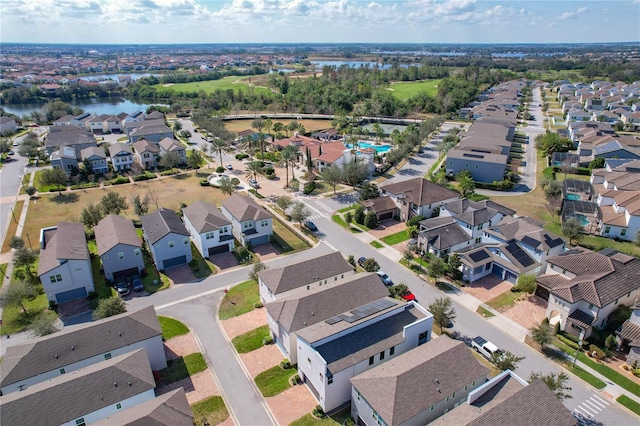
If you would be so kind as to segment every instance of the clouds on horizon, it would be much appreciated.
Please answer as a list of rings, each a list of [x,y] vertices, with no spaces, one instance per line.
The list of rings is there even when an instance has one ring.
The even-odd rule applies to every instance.
[[[640,7],[640,0],[606,1],[571,0],[559,1],[420,0],[274,0],[2,0],[2,11],[0,15],[1,39],[7,42],[140,43],[358,42],[473,43],[513,43],[638,41],[637,18]],[[615,25],[615,31],[592,31],[608,24]]]

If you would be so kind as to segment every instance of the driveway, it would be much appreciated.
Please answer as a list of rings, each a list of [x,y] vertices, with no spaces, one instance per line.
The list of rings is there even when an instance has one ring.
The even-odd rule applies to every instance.
[[[464,291],[482,302],[486,302],[503,293],[510,290],[513,285],[507,281],[503,281],[495,275],[488,275],[472,283],[464,285]]]
[[[187,265],[181,265],[165,270],[165,274],[169,277],[173,284],[181,284],[191,282],[196,279],[192,272],[190,267]]]
[[[406,223],[393,219],[389,219],[382,222],[378,228],[370,230],[369,233],[376,238],[380,239],[386,236],[391,235],[397,233],[406,229]]]
[[[544,300],[536,296],[530,296],[525,300],[517,301],[515,305],[502,313],[509,318],[524,327],[528,329],[539,326],[542,321],[546,316],[547,301]]]
[[[209,259],[216,267],[220,271],[231,268],[239,266],[237,259],[232,253],[228,252],[227,253],[223,253],[208,257]]]
[[[255,247],[252,247],[252,251],[258,256],[261,261],[269,260],[277,257],[281,253],[274,245],[270,243],[265,243],[267,244],[262,244]]]

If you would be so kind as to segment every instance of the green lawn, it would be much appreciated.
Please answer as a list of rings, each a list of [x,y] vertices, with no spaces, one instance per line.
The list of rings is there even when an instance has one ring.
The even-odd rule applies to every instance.
[[[48,308],[48,300],[41,285],[37,284],[36,286],[39,291],[37,296],[32,299],[25,299],[23,303],[27,311],[26,315],[20,306],[4,306],[2,314],[3,326],[1,330],[1,335],[9,334],[9,335],[23,330],[28,327],[36,316]]]
[[[572,367],[566,367],[574,374],[594,387],[598,389],[603,389],[607,384],[601,380],[578,366]]]
[[[212,425],[216,425],[222,422],[230,416],[221,396],[213,396],[192,404],[191,407],[194,417],[194,425],[199,426]]]
[[[640,256],[640,247],[631,242],[617,241],[609,238],[592,235],[582,235],[579,245],[583,246],[596,251],[606,248],[611,248],[621,252],[636,256]],[[544,225],[545,229],[562,236],[562,232],[559,218],[556,218],[556,222],[552,223],[548,222]]]
[[[158,372],[161,384],[164,386],[186,378],[202,371],[206,370],[207,366],[205,361],[201,353],[197,352],[172,360],[170,365],[166,368]]]
[[[338,426],[343,424],[344,420],[350,417],[350,406],[337,412],[330,416],[327,416],[321,419],[316,418],[310,413],[306,414],[300,418],[292,422],[289,426]]]
[[[398,244],[409,239],[410,237],[406,230],[402,230],[402,231],[383,237],[381,240],[385,243],[389,245],[393,245]]]
[[[232,339],[232,343],[238,353],[247,353],[257,349],[263,346],[263,342],[266,337],[269,337],[269,328],[267,324],[258,328],[245,333],[238,336]]]
[[[273,222],[273,231],[276,236],[276,240],[281,247],[284,253],[290,253],[302,250],[308,249],[309,247],[308,243],[297,235],[279,220],[275,219]]]
[[[336,211],[339,213],[346,213],[347,211],[351,211],[356,209],[359,204],[353,204],[347,207],[342,208]]]
[[[479,306],[476,311],[478,313],[484,317],[487,318],[495,316],[492,312],[488,310],[481,306]]]
[[[186,92],[198,92],[203,91],[208,94],[215,92],[217,90],[226,90],[231,89],[237,92],[241,89],[244,91],[253,90],[258,94],[262,93],[267,94],[271,93],[267,87],[252,86],[249,81],[250,77],[230,76],[215,80],[185,83],[179,83],[167,85],[159,84],[152,86],[157,90],[163,92],[175,91]]]
[[[370,246],[371,245],[375,248],[379,249],[384,247],[384,245],[380,243],[376,240],[374,240],[370,242]]]
[[[189,329],[181,322],[172,318],[167,317],[163,316],[158,316],[158,319],[163,332],[163,336],[166,340],[182,335],[189,333]]]
[[[413,97],[419,92],[427,92],[428,95],[432,96],[436,96],[438,92],[439,79],[410,82],[396,82],[392,83],[389,89],[394,97],[400,100],[405,101]]]
[[[192,242],[191,247],[193,263],[189,265],[196,279],[202,279],[207,277],[216,273],[216,269],[208,260],[204,259],[193,243]]]
[[[297,373],[296,368],[291,368],[286,370],[281,368],[280,366],[275,366],[257,375],[254,380],[264,397],[269,397],[274,396],[284,391],[290,387],[289,378]]]
[[[487,305],[499,311],[503,311],[509,308],[515,304],[515,300],[519,297],[521,293],[516,292],[507,291],[503,293],[486,302]]]
[[[4,283],[5,278],[5,274],[8,266],[8,263],[4,263],[6,264],[0,264],[0,289]]]
[[[615,400],[632,411],[638,415],[640,415],[640,404],[638,403],[634,400],[625,395],[621,395]]]
[[[251,311],[255,308],[255,304],[260,301],[258,286],[257,282],[252,280],[248,280],[231,288],[225,296],[220,306],[219,313],[219,318],[222,320],[228,319]]]
[[[346,229],[348,228],[347,224],[339,214],[334,214],[336,215],[332,215],[332,220],[339,225],[345,228]]]

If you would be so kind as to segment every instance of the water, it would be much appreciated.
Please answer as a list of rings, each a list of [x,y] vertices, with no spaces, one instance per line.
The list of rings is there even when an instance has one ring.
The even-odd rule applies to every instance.
[[[136,80],[144,77],[155,76],[161,76],[161,74],[141,73],[123,73],[117,74],[86,75],[88,76],[69,76],[68,79],[70,80],[78,78],[88,81],[102,81],[110,79],[116,81],[120,81],[119,77],[127,77],[132,80]]]
[[[95,113],[99,115],[103,114],[116,115],[122,112],[128,113],[132,113],[138,110],[145,110],[153,104],[139,103],[121,98],[101,98],[99,99],[92,99],[76,100],[69,102],[72,106],[81,108],[86,112]],[[36,111],[43,111],[47,103],[29,103],[27,104],[3,104],[2,107],[6,112],[21,116],[29,114]]]
[[[589,219],[584,215],[580,214],[575,214],[571,216],[575,218],[582,223],[580,224],[584,227],[588,226],[590,223]]]
[[[378,154],[385,153],[391,149],[393,147],[390,145],[377,145],[366,142],[358,142],[358,145],[359,149],[372,148],[376,150]],[[353,149],[353,145],[351,144],[346,144],[347,148],[352,149]]]
[[[312,65],[315,65],[318,69],[322,69],[325,66],[329,66],[338,68],[344,65],[346,65],[352,68],[368,67],[372,68],[377,65],[381,69],[389,69],[394,65],[390,63],[381,64],[376,62],[352,61],[335,61],[319,60],[317,61],[310,61]],[[410,66],[414,66],[418,67],[422,65],[418,63],[414,64],[398,64],[402,68],[407,68]]]
[[[580,195],[576,194],[574,194],[570,193],[566,195],[566,199],[571,200],[580,201],[581,199]]]

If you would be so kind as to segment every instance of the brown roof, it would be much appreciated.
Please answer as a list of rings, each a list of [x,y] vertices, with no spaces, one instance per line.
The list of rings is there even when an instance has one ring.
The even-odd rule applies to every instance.
[[[238,194],[235,194],[222,201],[222,205],[237,221],[242,222],[250,220],[258,221],[257,220],[271,219],[272,217],[266,210],[252,199],[246,196]]]
[[[127,145],[119,143],[116,143],[109,146],[109,153],[111,157],[114,157],[118,155],[122,155],[133,154],[133,152],[131,148]]]
[[[153,153],[159,153],[160,149],[156,144],[146,140],[147,139],[142,139],[132,144],[133,147],[136,152],[141,153],[148,152],[146,151]]]
[[[368,403],[384,420],[387,425],[394,426],[408,421],[454,392],[475,381],[480,383],[490,370],[478,362],[463,342],[451,339],[446,336],[441,336],[375,367],[351,379],[352,384]]]
[[[616,334],[622,338],[637,346],[640,344],[640,325],[634,323],[627,319],[623,324],[620,330],[616,331]]]
[[[392,198],[388,196],[380,197],[362,201],[360,203],[362,206],[376,213],[386,212],[385,211],[397,209],[397,207]]]
[[[181,387],[175,390],[159,396],[151,400],[142,403],[93,423],[96,426],[109,426],[113,425],[128,426],[193,426],[193,414],[186,397],[185,390]]]
[[[198,200],[182,210],[184,217],[188,219],[195,229],[199,234],[214,231],[223,226],[230,225],[231,223],[214,204],[202,200]]]
[[[279,268],[263,270],[258,273],[259,278],[269,289],[274,294],[278,294],[305,286],[314,282],[318,282],[330,277],[353,271],[353,266],[348,263],[342,256],[341,252],[333,252],[310,260],[297,263]]]
[[[108,215],[99,222],[94,228],[95,237],[99,256],[101,256],[116,246],[122,244],[137,247],[141,247],[141,241],[136,232],[133,222],[129,219],[116,215]]]
[[[58,222],[56,229],[47,230],[43,232],[44,246],[40,251],[40,257],[38,269],[38,276],[39,276],[59,266],[63,260],[89,260],[89,254],[83,225],[80,223]]]
[[[0,422],[5,425],[26,424],[38,425],[53,424],[57,425],[72,421],[85,415],[154,389],[156,385],[145,349],[139,349],[90,366],[61,375],[53,379],[33,385],[20,392],[12,392],[2,397],[2,410],[0,410]]]
[[[104,159],[106,158],[106,156],[103,149],[97,146],[91,146],[93,147],[88,147],[81,150],[81,157],[83,160],[87,158],[94,157],[98,157]]]
[[[159,143],[159,145],[163,150],[168,151],[184,151],[185,149],[183,145],[182,145],[176,140],[175,139],[166,137],[162,139]]]
[[[431,182],[423,178],[414,178],[403,181],[380,186],[383,191],[396,195],[403,194],[407,201],[418,206],[422,206],[458,197],[459,195],[457,192]]]
[[[0,371],[0,386],[6,386],[37,375],[64,367],[82,360],[161,335],[162,331],[153,306],[149,307],[66,329],[51,335],[31,340],[21,344],[7,347]]]
[[[320,286],[303,293],[297,294],[270,302],[265,305],[269,315],[282,326],[284,330],[290,333],[312,325],[379,299],[388,296],[389,292],[378,276],[372,272],[350,276],[348,281],[343,281],[336,284],[329,283],[325,286]]]

